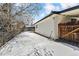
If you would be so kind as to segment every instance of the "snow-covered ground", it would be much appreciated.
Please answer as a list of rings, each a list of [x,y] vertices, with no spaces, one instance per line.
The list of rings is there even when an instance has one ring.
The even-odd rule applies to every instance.
[[[11,40],[1,47],[0,48],[0,55],[7,56],[64,56],[62,55],[67,56],[77,56],[75,55],[79,56],[79,51],[78,50],[74,50],[74,49],[64,44],[52,41],[47,38],[41,36],[37,34],[30,32],[22,32],[22,33],[18,35]]]

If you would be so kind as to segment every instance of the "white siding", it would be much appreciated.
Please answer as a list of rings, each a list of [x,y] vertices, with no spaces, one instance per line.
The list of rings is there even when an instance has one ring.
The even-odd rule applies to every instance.
[[[35,28],[35,32],[39,33],[48,37],[50,37],[51,32],[52,32],[52,36],[51,34],[52,40],[53,38],[56,39],[58,38],[58,24],[63,20],[64,16],[55,14],[56,15],[52,15],[41,21],[36,24],[37,28]]]

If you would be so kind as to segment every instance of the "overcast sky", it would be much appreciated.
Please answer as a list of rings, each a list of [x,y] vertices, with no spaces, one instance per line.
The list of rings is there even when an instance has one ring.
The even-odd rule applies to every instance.
[[[35,22],[41,19],[47,15],[52,11],[60,11],[74,6],[79,5],[79,3],[39,3],[38,6],[42,7],[40,10],[39,15],[34,17],[35,19],[35,21],[33,22]]]

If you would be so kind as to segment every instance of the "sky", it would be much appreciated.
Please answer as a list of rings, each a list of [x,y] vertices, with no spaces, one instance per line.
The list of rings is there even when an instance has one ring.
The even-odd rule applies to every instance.
[[[39,3],[37,4],[39,8],[40,5],[41,9],[39,11],[39,15],[35,16],[34,17],[35,20],[33,21],[36,22],[39,20],[40,20],[49,14],[50,14],[51,11],[60,11],[74,6],[79,5],[79,3]]]

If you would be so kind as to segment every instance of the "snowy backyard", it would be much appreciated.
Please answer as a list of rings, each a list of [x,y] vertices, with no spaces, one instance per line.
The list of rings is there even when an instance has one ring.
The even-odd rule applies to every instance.
[[[22,32],[22,33],[18,35],[12,39],[11,40],[1,47],[0,48],[0,55],[3,56],[1,55],[6,56],[79,56],[79,50],[77,49],[78,50],[71,48],[73,47],[69,47],[66,45],[61,43],[55,42],[52,40],[48,40],[50,39],[41,36],[37,34],[30,32]]]

